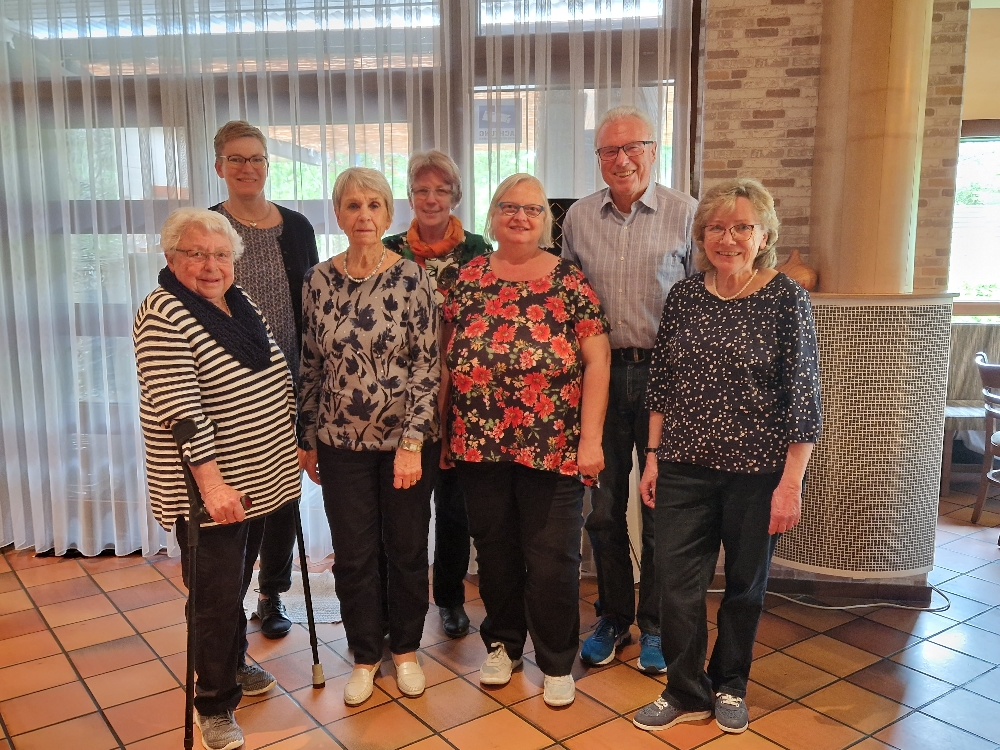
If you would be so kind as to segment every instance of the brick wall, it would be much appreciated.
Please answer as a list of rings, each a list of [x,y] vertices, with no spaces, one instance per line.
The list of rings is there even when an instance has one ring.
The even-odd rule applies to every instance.
[[[945,290],[947,286],[958,145],[961,126],[961,112],[970,3],[966,0],[949,0],[934,3],[924,135],[922,152],[914,276],[914,292],[932,292]]]
[[[782,226],[778,247],[780,259],[792,248],[800,248],[807,257],[809,238],[809,213],[814,134],[818,97],[822,0],[708,0],[704,85],[703,190],[725,177],[746,176],[760,179],[774,196]]]

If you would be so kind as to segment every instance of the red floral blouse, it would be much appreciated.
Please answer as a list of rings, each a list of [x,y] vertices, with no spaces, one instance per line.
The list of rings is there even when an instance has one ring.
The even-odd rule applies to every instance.
[[[578,266],[562,258],[552,272],[532,281],[516,282],[501,280],[491,271],[487,255],[463,265],[457,283],[443,306],[445,321],[455,325],[446,355],[450,376],[451,410],[448,421],[451,457],[468,462],[513,461],[529,467],[574,476],[578,475],[577,452],[580,435],[580,410],[583,370],[580,339],[609,332],[610,327],[594,291]]]

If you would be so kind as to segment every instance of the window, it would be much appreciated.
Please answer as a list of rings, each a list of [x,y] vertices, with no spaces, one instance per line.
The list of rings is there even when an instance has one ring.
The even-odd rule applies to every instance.
[[[1000,301],[1000,138],[963,139],[960,144],[958,161],[950,263],[949,290],[958,293],[960,301],[991,300]]]

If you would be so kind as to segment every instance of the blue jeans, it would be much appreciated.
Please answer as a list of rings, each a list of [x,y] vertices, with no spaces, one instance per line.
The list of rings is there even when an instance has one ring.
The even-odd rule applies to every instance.
[[[661,640],[663,653],[667,666],[668,686],[662,694],[687,711],[711,709],[716,691],[745,698],[755,636],[763,606],[770,563],[779,535],[768,535],[772,494],[782,473],[740,474],[687,464],[660,461],[656,493],[656,564],[659,572]],[[706,594],[715,572],[721,542],[725,549],[726,590],[717,616],[718,636],[706,674],[704,666],[707,647]]]
[[[660,630],[654,552],[654,523],[652,510],[641,504],[642,520],[639,596],[637,608],[626,516],[634,449],[638,449],[641,468],[648,436],[649,411],[644,406],[649,370],[648,361],[639,363],[612,362],[609,398],[602,440],[606,468],[600,474],[601,485],[611,497],[614,528],[589,533],[596,566],[599,598],[597,605],[598,614],[612,619],[620,630],[636,622],[643,633],[659,634]]]

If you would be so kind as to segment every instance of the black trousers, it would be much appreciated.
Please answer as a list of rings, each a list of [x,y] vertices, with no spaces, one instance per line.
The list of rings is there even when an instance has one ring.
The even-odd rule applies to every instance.
[[[648,362],[628,363],[614,361],[612,365],[608,408],[606,413],[602,442],[606,466],[600,475],[601,486],[612,498],[613,528],[589,533],[596,567],[599,597],[597,606],[598,614],[612,619],[621,630],[635,622],[643,633],[660,634],[659,607],[656,581],[654,520],[652,509],[641,504],[642,529],[641,540],[639,598],[637,607],[626,517],[631,484],[630,477],[633,466],[633,449],[638,449],[641,468],[645,459],[644,449],[647,445],[649,413],[644,404],[649,372]]]
[[[209,716],[236,709],[243,692],[236,681],[237,667],[244,663],[248,645],[246,637],[247,621],[243,607],[243,600],[249,588],[265,525],[265,518],[256,518],[244,522],[200,529],[197,551],[197,571],[195,585],[195,608],[194,617],[196,632],[195,668],[197,673],[195,707],[200,715]],[[189,551],[186,543],[187,523],[183,517],[176,521],[177,538],[181,548],[182,575],[185,585],[191,590]]]
[[[288,503],[266,517],[263,537],[260,549],[260,567],[258,577],[258,589],[260,593],[269,596],[284,593],[290,589],[293,564],[293,554],[296,543],[294,514],[298,512],[298,504]]]
[[[770,563],[779,535],[768,535],[772,494],[782,473],[738,474],[692,465],[660,461],[656,493],[656,561],[660,591],[661,648],[667,665],[668,685],[662,694],[689,711],[712,708],[716,691],[744,697],[751,666],[753,645],[763,606]],[[704,666],[707,647],[706,594],[714,575],[721,542],[725,549],[726,590],[717,616],[718,636],[706,673]]]
[[[331,531],[335,557],[333,568],[348,642],[357,664],[372,664],[381,661],[385,627],[383,598],[387,598],[390,650],[395,654],[409,653],[419,648],[428,602],[428,564],[427,543],[430,515],[430,494],[435,481],[441,442],[426,444],[422,452],[422,478],[410,489],[394,489],[393,484],[393,465],[395,453],[391,451],[356,451],[334,448],[318,442],[318,459],[325,508]],[[380,547],[384,547],[386,562],[384,581],[379,564]]]
[[[440,607],[456,607],[465,603],[464,577],[468,571],[470,556],[470,532],[465,500],[455,469],[439,470],[434,492],[435,516],[435,545],[433,579],[433,595],[435,604]]]
[[[539,667],[545,675],[558,676],[570,674],[579,647],[579,594],[580,548],[584,486],[575,478],[507,462],[455,462],[466,498],[470,528],[476,546],[481,594],[487,613],[479,631],[488,650],[496,643],[502,643],[513,660],[522,656],[527,633],[531,634]]]

